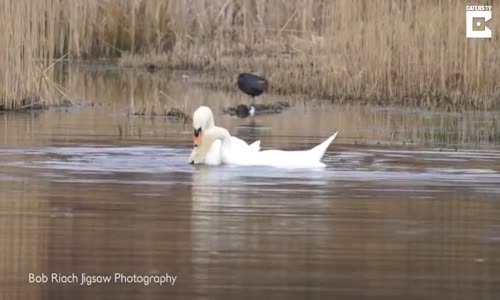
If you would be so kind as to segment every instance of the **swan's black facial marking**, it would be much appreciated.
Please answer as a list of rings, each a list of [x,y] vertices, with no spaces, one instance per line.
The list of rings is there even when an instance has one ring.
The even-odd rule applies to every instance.
[[[193,160],[188,164],[194,164],[194,160]]]
[[[201,135],[202,129],[200,126],[198,129],[194,129],[194,147],[197,147],[198,145],[201,141]]]

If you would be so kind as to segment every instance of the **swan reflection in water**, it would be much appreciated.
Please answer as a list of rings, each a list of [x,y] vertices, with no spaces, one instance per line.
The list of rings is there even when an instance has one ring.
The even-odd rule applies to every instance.
[[[330,241],[323,233],[328,232],[329,223],[323,216],[324,211],[331,210],[331,190],[334,186],[332,171],[327,169],[303,170],[291,170],[269,167],[212,166],[195,165],[192,176],[192,212],[191,225],[193,252],[193,277],[196,282],[192,286],[203,287],[211,286],[216,283],[228,284],[227,279],[223,282],[223,278],[215,274],[213,270],[225,262],[237,262],[243,268],[248,268],[253,265],[266,265],[274,262],[285,261],[289,257],[306,258],[317,249],[325,249]],[[294,248],[289,246],[294,240],[298,241]],[[235,284],[245,281],[235,278]],[[292,263],[291,265],[284,268],[294,268]]]

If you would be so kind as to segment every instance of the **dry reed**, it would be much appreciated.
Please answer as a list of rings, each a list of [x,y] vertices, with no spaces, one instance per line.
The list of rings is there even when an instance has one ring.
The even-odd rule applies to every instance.
[[[1,5],[0,24],[4,29],[0,36],[3,47],[0,51],[0,62],[5,66],[0,79],[2,92],[0,104],[10,108],[22,106],[22,99],[42,97],[47,98],[40,82],[40,77],[50,80],[51,74],[41,76],[38,69],[44,70],[55,58],[68,54],[70,58],[103,58],[121,57],[119,63],[123,66],[153,66],[202,70],[211,73],[207,78],[212,86],[233,88],[238,71],[253,71],[263,74],[269,79],[271,92],[283,94],[303,94],[310,98],[324,98],[339,102],[358,101],[369,103],[395,104],[452,110],[469,109],[489,110],[500,107],[500,56],[498,51],[500,44],[498,34],[489,40],[469,40],[465,38],[465,1],[442,0],[402,1],[383,0],[375,1],[352,0],[326,1],[302,0],[278,1],[252,0],[194,0],[190,1],[132,0],[115,1],[107,0],[43,0],[36,1],[3,1]],[[493,19],[490,23],[500,20],[500,10],[493,5]],[[489,5],[494,1],[483,1]]]
[[[325,98],[340,102],[356,100],[369,103],[396,104],[432,108],[438,107],[450,110],[473,109],[487,110],[500,107],[500,54],[500,43],[498,34],[489,40],[471,40],[465,38],[465,13],[466,1],[441,0],[437,1],[394,1],[390,0],[368,1],[357,0],[323,1],[266,1],[262,0],[244,1],[211,1],[199,0],[186,3],[175,0],[170,9],[174,18],[173,25],[178,38],[171,61],[174,67],[194,67],[214,71],[209,78],[218,86],[233,87],[238,72],[252,70],[267,76],[271,84],[271,90],[280,93],[301,93],[310,97]],[[493,20],[500,20],[500,9],[493,5],[494,16],[489,26],[495,29]],[[491,5],[493,1],[483,1]]]
[[[2,0],[0,4],[0,45],[0,66],[0,110],[14,110],[57,105],[69,101],[61,87],[54,83],[53,67],[60,59],[116,57],[126,52],[141,53],[165,52],[171,50],[175,42],[175,35],[169,28],[168,2],[159,0],[143,1],[132,0],[128,1],[94,0],[85,1],[69,0],[41,0],[37,1],[23,0],[16,1]]]
[[[59,102],[55,95],[59,87],[52,81],[53,65],[54,61],[50,45],[55,41],[44,33],[53,31],[57,24],[47,16],[52,12],[48,4],[52,1],[38,1],[34,2],[24,1],[0,1],[0,44],[0,64],[1,68],[0,73],[0,110],[25,109],[41,107]]]

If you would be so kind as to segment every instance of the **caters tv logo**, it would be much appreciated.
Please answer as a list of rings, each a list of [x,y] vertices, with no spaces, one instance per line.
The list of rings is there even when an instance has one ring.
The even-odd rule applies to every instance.
[[[485,25],[492,17],[492,6],[472,5],[468,5],[466,8],[466,38],[492,38],[492,30]]]

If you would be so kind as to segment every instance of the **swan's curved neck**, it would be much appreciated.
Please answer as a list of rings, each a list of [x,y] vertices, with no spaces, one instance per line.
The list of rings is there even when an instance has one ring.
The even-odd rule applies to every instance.
[[[221,140],[224,143],[228,143],[230,142],[230,138],[231,136],[228,131],[224,128],[216,126],[213,126],[204,132],[202,139],[202,143],[198,146],[197,150],[199,155],[204,158],[208,152],[213,142],[217,140]]]
[[[220,139],[218,140],[224,141],[230,138],[230,135],[228,131],[224,128],[216,126],[213,126],[204,132],[203,137],[203,144],[210,146],[214,141]]]
[[[205,126],[207,127],[204,129],[209,129],[215,127],[214,118],[212,114],[209,114],[211,115],[207,118]]]

